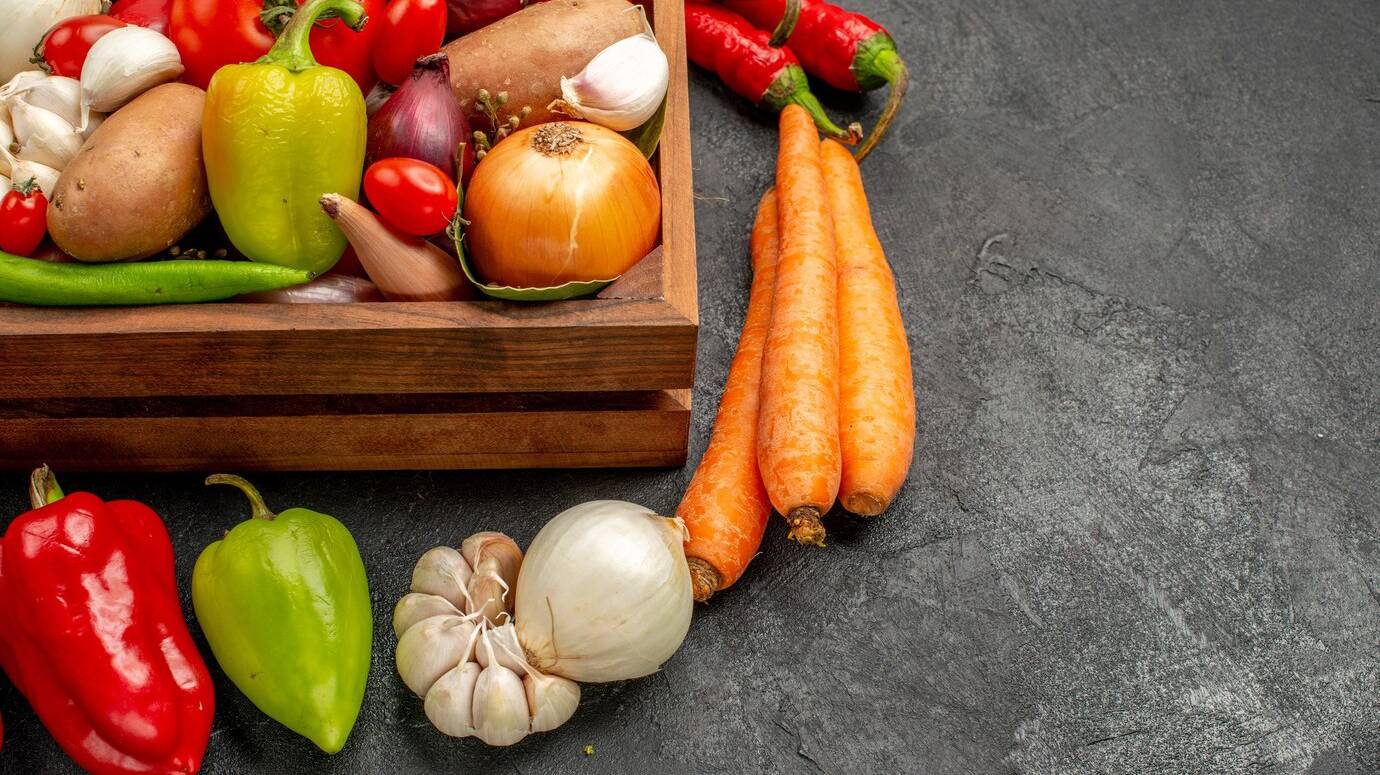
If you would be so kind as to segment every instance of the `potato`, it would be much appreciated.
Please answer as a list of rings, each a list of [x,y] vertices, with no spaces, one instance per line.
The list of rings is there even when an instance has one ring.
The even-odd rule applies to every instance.
[[[531,115],[523,121],[523,126],[560,119],[548,110],[548,105],[560,96],[560,78],[578,74],[598,53],[619,40],[644,32],[642,17],[627,0],[549,0],[528,7],[448,44],[442,50],[448,55],[453,89],[474,130],[490,131],[494,128],[475,103],[475,96],[482,87],[492,95],[507,91],[509,100],[500,111],[500,120],[519,113],[524,106],[531,107]]]
[[[154,87],[108,117],[84,144],[78,154],[63,171],[51,197],[46,219],[52,240],[65,252],[84,262],[107,262],[148,257],[169,248],[210,213],[211,205],[202,157],[201,130],[205,92],[193,86],[175,83]]]

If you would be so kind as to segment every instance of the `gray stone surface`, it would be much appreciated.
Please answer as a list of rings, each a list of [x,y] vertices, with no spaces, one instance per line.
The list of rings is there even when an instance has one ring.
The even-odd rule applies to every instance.
[[[218,717],[205,772],[1065,772],[1356,773],[1380,771],[1380,553],[1376,535],[1380,501],[1380,272],[1375,261],[1380,185],[1380,3],[1363,2],[888,0],[864,5],[895,32],[915,74],[911,100],[893,135],[865,168],[877,228],[896,267],[921,395],[921,436],[910,482],[888,517],[868,525],[834,517],[831,547],[813,552],[787,544],[777,523],[744,583],[699,611],[686,647],[657,676],[588,690],[577,717],[563,728],[500,752],[438,736],[393,673],[389,610],[422,550],[482,528],[505,528],[524,542],[563,506],[609,496],[672,510],[692,470],[258,476],[272,504],[308,504],[340,516],[357,531],[370,572],[377,615],[375,661],[364,712],[347,751],[329,759],[264,718],[217,673]],[[699,72],[692,76],[703,324],[692,458],[699,458],[744,311],[751,207],[772,176],[774,125]],[[198,550],[244,513],[232,491],[205,491],[195,477],[67,476],[67,485],[149,502],[170,521],[184,585]],[[0,691],[8,738],[0,759],[2,773],[63,772],[66,762],[23,702],[7,684]],[[832,111],[874,119],[882,98],[825,94]],[[21,478],[5,478],[0,514],[20,510]]]

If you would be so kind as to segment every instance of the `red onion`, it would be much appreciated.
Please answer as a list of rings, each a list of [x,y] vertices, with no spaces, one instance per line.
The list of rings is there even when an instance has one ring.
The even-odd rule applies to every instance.
[[[367,279],[331,272],[304,284],[277,290],[260,292],[235,297],[233,301],[260,303],[312,303],[325,304],[371,302],[382,302],[384,298],[378,288]]]
[[[442,52],[418,59],[411,75],[369,120],[365,166],[382,159],[397,157],[413,158],[431,163],[459,180],[467,179],[474,163],[474,144],[469,125],[452,91],[448,56]],[[456,160],[460,145],[464,144],[462,160]]]
[[[448,13],[447,38],[467,34],[518,11],[527,5],[527,0],[447,0]]]

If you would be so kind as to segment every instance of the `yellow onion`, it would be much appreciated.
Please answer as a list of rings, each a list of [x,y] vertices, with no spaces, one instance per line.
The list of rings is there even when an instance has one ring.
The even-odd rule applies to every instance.
[[[522,129],[499,142],[478,165],[466,194],[464,217],[470,223],[465,234],[472,266],[485,282],[521,288],[558,286],[570,282],[614,279],[628,270],[655,247],[659,235],[661,206],[658,183],[648,162],[634,144],[607,128],[584,122],[555,122]]]

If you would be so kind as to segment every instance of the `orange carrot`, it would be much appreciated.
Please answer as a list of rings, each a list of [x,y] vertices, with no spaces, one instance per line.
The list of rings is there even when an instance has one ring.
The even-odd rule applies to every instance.
[[[838,260],[839,370],[839,406],[842,461],[841,499],[845,509],[857,515],[876,516],[884,512],[906,479],[912,458],[916,428],[916,406],[909,348],[897,298],[893,275],[873,226],[858,165],[849,150],[835,141],[825,140],[820,149],[833,219]]]
[[[837,272],[832,218],[829,210],[816,129],[806,110],[789,104],[781,113],[777,184],[780,248],[771,322],[763,362],[758,440],[758,463],[770,500],[790,525],[790,537],[802,543],[823,546],[825,533],[820,517],[832,507],[839,489],[841,464],[838,417]]]
[[[701,602],[736,582],[758,551],[772,507],[761,480],[756,455],[756,445],[762,354],[770,322],[778,252],[776,196],[769,189],[760,200],[751,238],[751,255],[754,274],[746,317],[708,446],[676,513],[687,525],[691,540],[685,546],[696,600]]]

